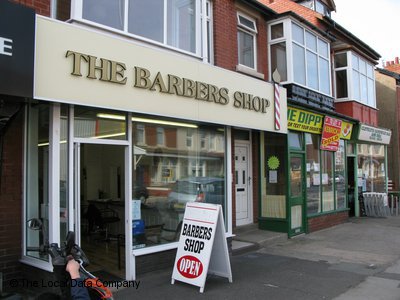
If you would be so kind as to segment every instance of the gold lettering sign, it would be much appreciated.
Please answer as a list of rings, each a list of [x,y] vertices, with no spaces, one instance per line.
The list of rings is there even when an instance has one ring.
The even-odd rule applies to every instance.
[[[158,71],[154,76],[148,69],[134,65],[133,70],[133,87],[142,89],[146,89],[153,92],[156,91],[166,94],[173,94],[184,97],[191,98],[201,101],[205,101],[223,105],[228,105],[231,99],[229,90],[225,87],[219,87],[212,84],[181,77],[170,74],[165,75]],[[66,53],[66,58],[72,57],[72,70],[71,75],[76,76],[81,76],[85,75],[87,78],[92,79],[125,85],[128,81],[125,72],[127,69],[124,63],[68,50]],[[270,106],[270,100],[257,96],[239,91],[235,91],[232,95],[233,99],[233,105],[235,108],[248,110],[265,114]],[[82,68],[83,64],[86,67]]]

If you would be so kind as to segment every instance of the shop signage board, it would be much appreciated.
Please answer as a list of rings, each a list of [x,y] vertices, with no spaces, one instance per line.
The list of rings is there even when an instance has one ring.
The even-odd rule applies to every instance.
[[[207,64],[197,58],[161,50],[136,43],[133,39],[125,39],[74,25],[60,22],[38,16],[37,21],[35,73],[35,86],[34,90],[36,99],[117,110],[163,116],[199,122],[204,122],[276,132],[274,113],[274,84],[239,73]],[[280,97],[281,125],[278,132],[287,134],[287,112],[286,89],[280,86],[279,91]],[[49,43],[48,40],[57,40],[57,43]]]
[[[175,260],[171,283],[174,284],[175,280],[183,282],[200,287],[200,293],[204,291],[206,279],[208,274],[212,274],[228,278],[229,282],[232,282],[232,275],[228,250],[225,233],[225,229],[221,205],[208,204],[204,203],[188,203],[185,210],[179,243]]]
[[[337,151],[339,147],[339,143],[342,125],[342,121],[328,116],[326,116],[324,120],[324,124],[322,132],[321,142],[320,149],[322,150],[333,151]]]
[[[379,128],[371,126],[365,124],[361,124],[360,123],[358,140],[362,141],[373,142],[387,145],[390,143],[391,135],[391,130],[382,128]]]
[[[13,3],[9,1],[0,1],[0,94],[4,94],[25,97],[33,97],[33,91],[34,57],[35,33],[35,11],[25,6]]]
[[[316,134],[321,134],[323,129],[324,115],[312,112],[297,108],[292,107],[288,107],[288,129]],[[345,121],[341,120],[342,124],[341,126],[340,139],[350,140],[353,128],[353,124]]]

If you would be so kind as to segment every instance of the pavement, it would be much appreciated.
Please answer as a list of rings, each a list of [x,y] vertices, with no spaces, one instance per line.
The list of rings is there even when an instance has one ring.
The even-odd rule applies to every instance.
[[[232,242],[232,253],[230,258],[233,280],[230,284],[228,279],[214,275],[208,275],[203,294],[198,287],[177,281],[171,285],[172,267],[155,272],[146,273],[139,276],[133,287],[114,289],[114,299],[230,299],[265,299],[304,300],[324,299],[347,300],[383,300],[400,299],[400,215],[386,218],[352,218],[348,222],[323,230],[309,234],[305,234],[289,239],[286,234],[267,231],[257,229],[257,225],[251,225],[238,228],[234,231],[235,236]],[[13,300],[22,299],[36,299],[30,295],[16,297],[2,295],[1,299]]]
[[[356,299],[371,300],[400,299],[400,217],[395,216],[386,218],[352,218],[349,222],[316,232],[288,239],[286,234],[258,230],[255,224],[237,229],[232,244],[232,254],[230,258],[233,278],[233,282],[229,283],[227,279],[213,275],[207,277],[204,293],[200,293],[198,287],[177,281],[171,286],[172,268],[145,274],[137,278],[139,285],[132,288],[117,289],[114,293],[114,299],[179,299],[183,298],[198,299],[302,299],[332,299],[339,300]]]

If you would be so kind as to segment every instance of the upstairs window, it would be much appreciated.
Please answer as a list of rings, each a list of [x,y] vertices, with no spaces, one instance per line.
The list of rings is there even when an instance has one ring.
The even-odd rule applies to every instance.
[[[325,4],[320,1],[316,0],[304,0],[306,1],[301,1],[298,3],[321,14],[326,16],[331,17],[331,13],[329,9]]]
[[[291,83],[295,83],[326,95],[331,95],[330,74],[330,52],[329,43],[321,38],[313,32],[304,28],[291,20],[291,18],[269,26],[269,32],[270,56],[271,75],[277,69],[281,77],[282,82]]]
[[[197,1],[192,0],[93,0],[73,0],[73,18],[76,19],[113,30],[154,42],[200,56],[209,57],[212,53],[205,53],[211,42],[210,40],[212,31],[210,18],[211,8],[211,3],[206,0]],[[205,24],[206,32],[202,33],[203,21]],[[204,8],[205,17],[202,16],[203,12],[203,4]],[[204,37],[200,36],[204,33]]]
[[[375,87],[374,66],[351,51],[348,51],[335,54],[335,74],[336,94],[336,98],[340,100],[354,100],[375,108],[376,106]]]
[[[243,13],[237,13],[238,29],[237,37],[238,43],[238,60],[239,64],[255,70],[256,68],[256,39],[257,29],[255,20],[242,14]]]

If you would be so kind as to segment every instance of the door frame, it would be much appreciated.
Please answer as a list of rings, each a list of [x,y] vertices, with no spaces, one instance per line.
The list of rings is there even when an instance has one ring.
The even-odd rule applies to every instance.
[[[236,226],[241,226],[251,224],[253,223],[253,217],[254,219],[253,210],[253,197],[252,190],[253,186],[252,179],[253,172],[252,165],[252,152],[251,133],[250,135],[250,141],[242,140],[235,140],[234,143],[234,156],[236,153],[236,146],[245,147],[248,149],[247,169],[249,179],[247,181],[247,200],[248,218],[244,219],[240,222],[236,219],[236,208],[234,214],[236,222]],[[235,188],[235,208],[236,206],[236,190]],[[234,173],[236,170],[236,165],[235,163],[235,168]],[[235,186],[235,184],[233,181],[233,185]]]
[[[305,180],[306,182],[305,158],[305,154],[301,152],[289,152],[288,175],[288,208],[287,212],[288,218],[288,236],[291,237],[305,233],[307,230],[306,201],[306,187]],[[290,162],[293,157],[301,159],[301,175],[302,179],[300,185],[301,183],[301,195],[298,197],[291,197],[291,164]],[[301,205],[301,211],[302,215],[301,219],[302,225],[303,226],[292,229],[292,214],[291,207],[297,205]]]

